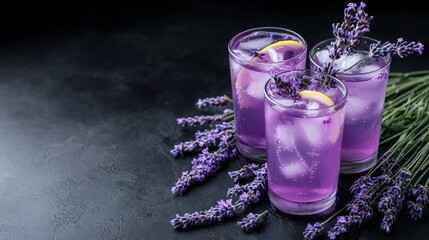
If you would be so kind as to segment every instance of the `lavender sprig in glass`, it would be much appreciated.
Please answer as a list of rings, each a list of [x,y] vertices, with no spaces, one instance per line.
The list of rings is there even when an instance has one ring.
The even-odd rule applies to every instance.
[[[338,69],[334,69],[334,61],[339,59],[344,55],[355,53],[365,33],[370,32],[370,24],[373,18],[373,17],[367,14],[364,9],[367,5],[362,1],[359,6],[354,3],[349,3],[347,7],[344,10],[344,21],[341,23],[336,23],[332,25],[335,40],[329,45],[329,57],[331,61],[323,63],[323,67],[319,70],[320,72],[334,76],[339,72],[346,72],[353,68],[368,58],[372,58],[376,60],[385,57],[393,55],[397,55],[402,58],[414,53],[422,54],[424,47],[422,43],[413,41],[409,43],[401,38],[398,38],[397,43],[384,42],[383,44],[381,41],[370,45],[368,52],[363,58],[352,64],[347,68],[340,71]]]

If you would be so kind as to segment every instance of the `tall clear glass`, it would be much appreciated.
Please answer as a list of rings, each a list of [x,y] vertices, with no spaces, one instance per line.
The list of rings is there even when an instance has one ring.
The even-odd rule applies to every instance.
[[[237,142],[237,146],[241,154],[250,159],[256,161],[266,161],[265,127],[264,118],[264,85],[271,76],[273,72],[305,68],[307,49],[307,45],[304,39],[297,33],[287,29],[271,27],[261,27],[247,30],[238,34],[231,39],[228,45],[232,89],[233,95],[234,112]]]
[[[376,61],[371,58],[361,62],[355,66],[353,65],[368,54],[369,45],[378,41],[370,38],[364,37],[359,46],[357,53],[343,57],[335,61],[336,67],[342,70],[351,69],[344,72],[340,71],[336,76],[339,79],[347,86],[349,93],[349,97],[347,101],[344,132],[341,154],[341,173],[356,173],[363,172],[375,165],[377,158],[385,94],[391,62],[391,56]],[[328,46],[335,39],[329,39],[316,44],[309,53],[311,70],[322,66],[326,62],[330,61],[327,57]]]
[[[274,80],[269,80],[265,87],[265,113],[267,148],[268,190],[269,199],[276,208],[283,212],[296,215],[312,215],[321,213],[331,209],[335,202],[339,175],[341,142],[342,141],[345,111],[344,107],[346,102],[347,94],[347,88],[342,82],[335,78],[328,76],[336,83],[338,87],[328,89],[317,87],[317,79],[324,77],[319,73],[306,70],[296,70],[279,74],[283,77],[293,74],[300,73],[313,78],[312,83],[308,88],[300,91],[301,100],[284,97],[273,92]]]

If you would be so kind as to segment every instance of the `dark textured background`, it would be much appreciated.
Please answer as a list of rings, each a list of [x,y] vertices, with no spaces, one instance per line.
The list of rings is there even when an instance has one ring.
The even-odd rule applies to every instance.
[[[194,1],[175,6],[160,2],[136,6],[80,6],[68,4],[58,5],[25,5],[3,6],[0,13],[0,239],[274,239],[301,239],[307,220],[283,216],[271,210],[267,225],[255,233],[244,233],[236,225],[236,219],[206,228],[195,228],[184,231],[174,231],[168,222],[175,214],[206,209],[225,197],[226,189],[234,183],[227,176],[227,172],[245,164],[246,160],[240,157],[206,183],[195,187],[183,197],[172,197],[170,189],[182,172],[190,167],[190,158],[174,159],[168,152],[174,144],[192,136],[192,131],[175,126],[175,118],[199,113],[193,105],[197,98],[230,93],[229,75],[226,46],[229,39],[239,31],[258,26],[278,26],[292,29],[302,34],[310,47],[317,42],[330,36],[330,23],[340,20],[345,1],[331,6],[303,1],[276,3],[201,3]],[[375,16],[370,36],[383,40],[394,40],[399,36],[429,44],[427,9],[411,1],[383,5],[369,2],[368,11]],[[421,222],[413,223],[407,214],[403,213],[389,236],[379,231],[380,216],[352,235],[352,239],[429,239],[428,216],[427,210]],[[412,56],[404,60],[396,58],[392,65],[392,71],[405,71],[429,69],[429,53],[422,56]],[[338,206],[344,205],[350,197],[347,190],[355,176],[341,176]],[[266,198],[263,203],[252,210],[259,211],[270,207]]]

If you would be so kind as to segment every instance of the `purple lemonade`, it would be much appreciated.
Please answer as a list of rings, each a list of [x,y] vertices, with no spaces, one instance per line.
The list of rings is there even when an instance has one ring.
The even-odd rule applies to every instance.
[[[385,91],[387,84],[391,60],[390,56],[376,59],[368,58],[368,52],[367,51],[369,44],[378,42],[372,39],[364,37],[360,43],[359,50],[355,53],[347,54],[334,61],[333,68],[340,72],[335,75],[348,87],[349,95],[347,102],[343,140],[341,154],[341,173],[353,173],[365,171],[375,164],[377,157],[384,104]],[[330,62],[328,46],[333,39],[329,39],[316,45],[310,52],[311,68],[315,69],[322,66],[325,62]]]
[[[337,79],[306,70],[295,71],[282,73],[281,77],[286,80],[296,73],[302,73],[311,80],[311,84],[297,90],[299,97],[290,97],[279,94],[276,90],[275,80],[270,80],[265,87],[265,111],[267,150],[268,184],[268,192],[270,200],[275,207],[284,212],[296,215],[311,215],[320,213],[329,209],[335,202],[339,174],[340,160],[340,152],[342,139],[347,91],[346,87]],[[331,78],[337,86],[329,89],[318,86],[320,78]]]
[[[228,45],[232,89],[233,95],[237,145],[241,154],[250,159],[257,161],[265,161],[266,157],[265,127],[264,112],[264,85],[274,72],[305,68],[307,46],[305,40],[298,34],[292,31],[280,28],[265,27],[247,30],[239,34],[232,38]]]

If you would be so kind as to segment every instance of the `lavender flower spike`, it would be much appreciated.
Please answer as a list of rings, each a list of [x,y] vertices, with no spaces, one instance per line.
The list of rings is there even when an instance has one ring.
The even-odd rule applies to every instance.
[[[215,128],[213,129],[202,131],[197,131],[195,134],[195,140],[188,141],[180,143],[174,146],[174,148],[169,152],[175,157],[179,157],[177,156],[183,155],[187,152],[191,152],[199,150],[217,145],[222,137],[222,136],[226,135],[231,136],[229,135],[235,134],[234,125],[231,123],[226,123],[224,122],[220,124],[216,124]]]
[[[370,45],[369,56],[375,59],[377,59],[385,57],[389,55],[397,55],[402,58],[414,53],[417,53],[421,55],[424,49],[424,45],[422,43],[418,42],[417,43],[413,41],[409,43],[401,38],[398,38],[397,42],[395,44],[388,42],[383,42],[385,43],[378,42]]]
[[[268,211],[269,210],[267,210],[260,214],[256,214],[250,213],[241,221],[237,222],[238,226],[239,224],[243,230],[249,231],[254,229],[258,226],[265,220],[265,216],[267,215]]]
[[[223,121],[223,116],[219,114],[213,114],[215,115],[199,116],[182,118],[178,118],[177,121],[178,124],[184,127],[190,126],[205,125],[206,125]]]
[[[224,218],[228,218],[233,216],[236,212],[235,206],[232,203],[232,199],[226,200],[220,200],[215,207],[210,208],[209,210],[197,212],[189,214],[188,213],[181,216],[177,214],[175,218],[170,221],[170,224],[176,229],[180,228],[183,229],[187,228],[188,226],[201,224],[204,225],[211,224],[215,222],[220,222]]]
[[[333,34],[335,37],[335,41],[331,42],[329,49],[329,56],[331,60],[336,60],[340,58],[344,53],[352,53],[356,52],[358,46],[364,34],[370,31],[370,23],[374,17],[368,15],[364,10],[366,6],[365,2],[361,2],[359,6],[353,3],[349,3],[348,5],[344,10],[344,21],[341,23],[337,23],[332,25],[333,29]]]
[[[332,229],[328,231],[328,237],[332,240],[336,239],[336,237],[345,233],[348,232],[349,229],[351,225],[351,220],[349,216],[341,216],[337,218],[337,221],[335,225]]]
[[[197,103],[196,104],[199,109],[205,108],[209,106],[216,107],[223,106],[231,102],[232,100],[232,99],[225,95],[223,96],[211,97],[202,99],[198,99]]]
[[[415,203],[411,201],[408,201],[407,203],[408,207],[410,210],[410,214],[412,219],[416,221],[420,219],[421,219],[423,211],[424,206],[421,204]]]
[[[309,240],[313,239],[320,234],[323,229],[323,225],[321,223],[317,222],[312,225],[313,224],[307,224],[307,226],[303,234],[304,235],[304,239]]]
[[[260,165],[255,164],[251,163],[253,164],[248,164],[244,166],[240,169],[235,171],[229,172],[228,175],[236,182],[239,180],[247,178],[253,176],[255,171],[259,169],[260,167]]]

